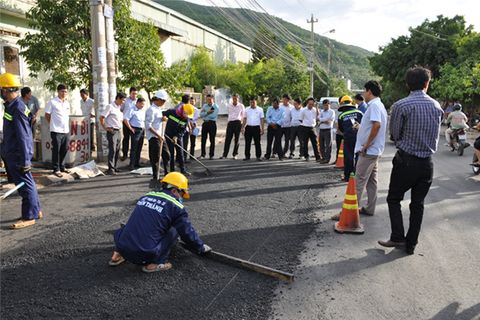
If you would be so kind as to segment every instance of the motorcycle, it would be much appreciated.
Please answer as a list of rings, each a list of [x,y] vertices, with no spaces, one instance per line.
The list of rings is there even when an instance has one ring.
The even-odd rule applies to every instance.
[[[466,134],[465,129],[455,129],[451,134],[451,142],[450,146],[452,152],[457,151],[458,156],[462,156],[464,152],[464,149],[471,145],[466,141]]]

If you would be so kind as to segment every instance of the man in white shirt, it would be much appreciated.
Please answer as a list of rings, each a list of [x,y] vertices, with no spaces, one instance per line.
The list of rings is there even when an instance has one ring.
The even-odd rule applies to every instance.
[[[366,206],[361,208],[360,214],[370,215],[374,216],[377,198],[377,181],[378,161],[384,150],[385,144],[387,121],[387,113],[385,108],[379,97],[382,91],[382,86],[376,81],[372,80],[365,83],[363,95],[368,105],[357,134],[357,138],[355,146],[355,152],[358,156],[356,167],[356,184],[357,198],[360,205],[363,191],[366,186],[368,200]]]
[[[131,143],[130,157],[129,170],[133,170],[140,167],[140,158],[144,140],[145,130],[145,108],[144,110],[145,102],[145,98],[138,98],[134,107],[129,108],[126,114],[124,114],[124,121],[123,119],[124,126],[127,126],[130,135]]]
[[[317,161],[320,161],[320,156],[317,143],[317,136],[315,132],[315,128],[317,120],[317,116],[318,110],[314,107],[315,103],[315,99],[311,97],[306,100],[306,107],[302,110],[300,114],[301,128],[301,135],[303,142],[302,146],[304,150],[300,152],[303,154],[305,160],[309,161],[308,142],[310,140],[315,157]]]
[[[302,152],[303,148],[302,146],[303,142],[301,132],[301,120],[300,122],[301,111],[303,110],[302,101],[300,98],[294,98],[294,107],[290,113],[291,122],[290,137],[290,152],[289,159],[293,159],[295,155],[295,140],[299,140],[300,148],[299,158],[303,157]]]
[[[284,146],[283,149],[283,154],[286,154],[289,149],[290,140],[291,134],[291,110],[295,108],[294,107],[290,102],[291,98],[289,94],[284,94],[282,97],[282,103],[279,108],[283,109],[283,111],[282,132],[282,136],[284,136],[285,140]]]
[[[159,170],[160,148],[163,143],[162,152],[162,159],[165,176],[168,172],[168,164],[170,159],[167,146],[165,142],[164,135],[163,111],[162,108],[168,99],[167,93],[162,89],[157,92],[153,97],[151,106],[146,112],[145,122],[147,139],[149,144],[149,157],[152,168],[152,181],[157,181],[159,178]]]
[[[57,92],[58,96],[49,101],[45,109],[45,118],[49,124],[50,131],[52,142],[52,157],[53,173],[58,177],[62,177],[62,172],[69,173],[70,171],[66,169],[64,162],[68,149],[68,142],[70,126],[69,117],[71,108],[69,103],[66,99],[68,91],[67,87],[63,84],[59,84],[57,87]]]
[[[121,108],[125,101],[125,94],[121,93],[117,93],[114,103],[108,105],[100,116],[100,123],[106,132],[108,144],[108,170],[106,173],[110,175],[114,175],[118,172],[117,165],[120,150],[121,132],[123,119],[123,115]]]
[[[124,106],[123,104],[121,111],[123,112],[124,118],[128,111],[128,110],[136,105],[137,97],[138,90],[134,87],[129,88],[129,96],[125,101]],[[123,161],[128,158],[129,145],[130,139],[130,132],[128,128],[129,127],[123,126],[123,132],[122,151],[122,155],[121,160]]]
[[[95,151],[94,128],[95,130],[95,116],[94,101],[93,99],[89,97],[89,92],[85,89],[81,89],[80,92],[81,99],[80,101],[80,105],[83,117],[84,116],[88,116],[90,125],[89,127],[90,129],[90,141],[91,151]]]
[[[242,126],[242,121],[244,117],[245,109],[244,105],[238,101],[238,94],[232,94],[232,103],[228,107],[228,119],[224,149],[222,157],[219,159],[226,159],[228,155],[231,142],[233,137],[235,137],[234,143],[233,154],[233,159],[237,159],[238,152],[239,146],[239,142],[240,134]]]
[[[327,98],[322,101],[323,110],[319,113],[319,133],[320,149],[320,153],[323,159],[320,163],[330,163],[331,153],[332,141],[331,141],[333,125],[335,121],[335,113],[330,107],[330,102]]]
[[[261,156],[262,152],[261,147],[261,136],[264,132],[264,113],[262,108],[258,107],[255,97],[250,97],[250,106],[245,109],[245,116],[243,120],[242,128],[242,132],[245,136],[245,156],[244,161],[250,160],[250,153],[252,138],[254,141],[257,161],[262,161]]]

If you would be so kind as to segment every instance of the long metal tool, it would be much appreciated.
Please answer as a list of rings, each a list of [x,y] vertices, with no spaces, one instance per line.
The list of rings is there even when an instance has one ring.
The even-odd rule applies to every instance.
[[[164,142],[165,130],[166,122],[162,122],[161,134],[160,135],[161,139],[160,139],[159,158],[158,163],[156,180],[158,181],[160,180],[160,176],[161,164],[163,160],[162,157],[163,148]],[[166,174],[166,172],[163,173]]]
[[[212,171],[207,167],[199,160],[193,155],[186,150],[174,140],[172,138],[165,134],[164,136],[177,146],[203,167],[206,169],[206,175],[212,175]]]
[[[0,197],[0,200],[2,200],[6,198],[13,193],[25,185],[25,182],[21,182],[12,189],[8,191]]]
[[[290,283],[294,281],[294,274],[275,269],[252,262],[235,257],[212,250],[204,256],[221,262],[226,262],[230,264],[260,273],[285,281]]]

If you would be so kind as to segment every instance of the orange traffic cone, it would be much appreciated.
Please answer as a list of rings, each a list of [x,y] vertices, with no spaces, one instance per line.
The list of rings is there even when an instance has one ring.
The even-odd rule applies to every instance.
[[[340,150],[339,150],[337,159],[335,164],[335,168],[341,169],[344,168],[344,144],[343,139],[340,146]]]
[[[343,233],[348,233],[363,234],[364,230],[363,226],[360,222],[359,212],[356,191],[356,182],[355,175],[352,173],[349,180],[342,208],[340,215],[339,221],[335,223],[334,228],[336,232]]]

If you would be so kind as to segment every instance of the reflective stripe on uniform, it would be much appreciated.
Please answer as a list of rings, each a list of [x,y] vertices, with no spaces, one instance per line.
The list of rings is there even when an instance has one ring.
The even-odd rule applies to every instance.
[[[338,119],[343,120],[344,117],[350,114],[357,113],[363,114],[362,113],[362,112],[358,110],[354,109],[355,110],[350,110],[343,113],[338,117],[340,118]]]
[[[24,114],[28,117],[31,111],[27,108],[25,108]]]
[[[13,120],[13,116],[10,114],[6,112],[4,112],[4,119],[9,120],[7,121],[11,121]]]
[[[186,122],[182,121],[178,119],[172,115],[168,115],[170,116],[168,118],[181,125],[186,125]]]
[[[153,196],[162,198],[170,201],[176,205],[181,209],[185,208],[183,207],[185,206],[178,201],[178,200],[171,196],[162,192],[155,192],[153,191],[146,194],[148,196]]]

